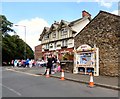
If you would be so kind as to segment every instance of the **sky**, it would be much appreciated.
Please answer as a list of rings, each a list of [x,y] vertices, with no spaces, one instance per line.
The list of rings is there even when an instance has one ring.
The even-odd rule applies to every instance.
[[[101,10],[112,13],[118,15],[118,2],[108,1],[110,2],[103,0],[96,0],[92,2],[85,2],[78,0],[80,1],[72,2],[34,2],[14,2],[16,1],[11,2],[7,1],[0,3],[1,6],[0,9],[2,8],[1,14],[6,16],[8,20],[14,24],[13,27],[13,28],[20,37],[21,38],[24,40],[25,40],[25,27],[23,26],[26,26],[26,42],[33,50],[34,51],[35,46],[39,45],[41,43],[39,40],[40,34],[41,34],[44,27],[50,27],[53,22],[56,21],[60,22],[60,20],[65,20],[69,22],[73,21],[82,17],[82,11],[85,10],[91,14],[93,19],[100,11]],[[20,26],[15,26],[15,25],[19,25]],[[13,35],[12,32],[11,35]]]

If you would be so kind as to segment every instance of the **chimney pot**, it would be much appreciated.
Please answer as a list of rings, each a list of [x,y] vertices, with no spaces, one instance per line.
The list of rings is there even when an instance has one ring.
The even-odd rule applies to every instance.
[[[91,17],[91,16],[88,12],[84,10],[83,12],[82,10],[82,17],[88,16]]]

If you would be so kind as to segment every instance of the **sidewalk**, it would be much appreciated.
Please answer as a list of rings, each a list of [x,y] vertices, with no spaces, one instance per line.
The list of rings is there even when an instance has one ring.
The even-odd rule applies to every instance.
[[[102,76],[97,76],[99,77],[94,77],[94,82],[95,84],[94,85],[108,88],[118,90],[120,90],[120,87],[118,87],[118,77],[114,77]],[[82,83],[88,84],[89,82],[90,76],[88,75],[82,75],[78,74],[66,73],[65,71],[65,79],[71,81]],[[34,67],[30,68],[11,68],[18,71],[26,72],[38,75],[40,75],[44,74],[45,70],[45,68],[43,67],[39,68],[37,67]],[[55,73],[57,74],[52,74],[51,77],[60,78],[61,74],[62,73]]]

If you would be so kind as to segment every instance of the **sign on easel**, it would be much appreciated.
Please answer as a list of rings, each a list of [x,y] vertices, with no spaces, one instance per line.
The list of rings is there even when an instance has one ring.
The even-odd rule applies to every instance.
[[[80,46],[76,49],[74,49],[74,68],[73,73],[77,73],[88,74],[90,72],[91,72],[95,75],[93,76],[99,76],[99,50],[95,45],[94,48],[91,48],[89,45],[85,44]]]

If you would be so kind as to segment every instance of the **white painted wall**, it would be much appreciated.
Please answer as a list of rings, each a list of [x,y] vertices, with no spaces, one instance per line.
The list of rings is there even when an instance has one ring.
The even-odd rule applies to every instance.
[[[69,39],[68,42],[68,48],[70,48],[74,47],[74,40],[73,39]]]
[[[59,41],[57,42],[57,46],[58,44],[62,45],[62,43],[63,42]],[[61,45],[60,47],[56,47],[56,49],[61,49]]]
[[[71,28],[78,33],[74,34],[76,35],[87,25],[90,21],[90,20],[86,18],[87,19],[83,19],[83,20],[78,22],[73,26]],[[52,32],[49,36],[51,38],[47,40],[44,40],[44,36],[41,43],[48,43],[50,41],[54,41],[58,39],[61,39],[61,31],[58,32],[59,31],[56,31],[57,33],[57,38],[53,38],[52,36]],[[68,42],[68,48],[70,48],[74,47],[74,39],[69,39]],[[62,38],[64,38],[73,37],[72,33],[69,29],[67,35]],[[61,45],[60,47],[56,47],[56,49],[54,47],[54,43],[51,43],[53,47],[54,48],[49,48],[49,50],[53,50],[61,49]],[[61,44],[62,46],[62,41],[58,41],[56,44],[56,45]],[[42,51],[44,51],[43,47],[44,48],[46,48],[46,45],[43,45],[42,47]]]
[[[73,31],[74,30],[78,33],[90,22],[89,19],[84,19],[84,20],[77,23],[73,26],[72,27]]]

